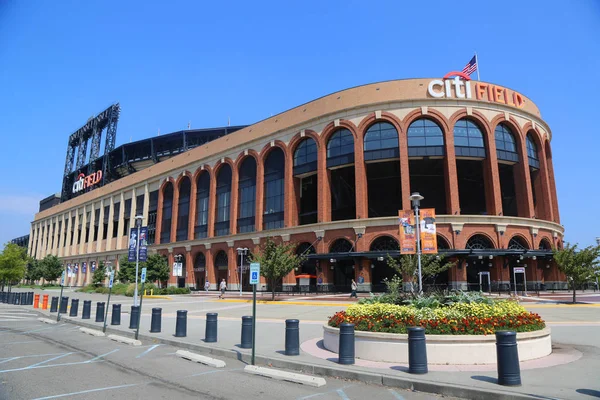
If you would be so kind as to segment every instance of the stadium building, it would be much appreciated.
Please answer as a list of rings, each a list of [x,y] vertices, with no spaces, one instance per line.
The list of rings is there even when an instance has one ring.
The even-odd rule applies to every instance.
[[[140,214],[149,230],[150,251],[167,256],[170,264],[183,263],[181,278],[172,274],[168,284],[201,289],[208,278],[212,288],[223,278],[231,291],[239,288],[241,263],[243,288],[248,286],[247,257],[237,255],[240,248],[254,253],[267,236],[297,243],[297,252],[308,256],[302,267],[286,276],[279,285],[285,290],[297,290],[300,275],[313,291],[347,291],[353,278],[362,290],[381,290],[383,280],[394,274],[385,261],[385,255],[399,255],[399,210],[411,209],[410,194],[417,191],[424,197],[420,207],[435,209],[439,252],[458,262],[449,271],[425,283],[457,288],[508,289],[511,284],[527,282],[528,289],[565,287],[565,278],[552,261],[552,248],[562,246],[564,230],[560,222],[550,143],[553,135],[536,105],[526,96],[503,86],[471,80],[461,73],[451,73],[440,79],[404,79],[370,84],[336,92],[248,126],[183,131],[113,148],[119,109],[117,104],[70,136],[60,201],[39,212],[31,224],[29,253],[39,259],[51,253],[77,267],[73,285],[91,282],[91,264],[105,260],[117,266],[119,256],[127,254],[129,229],[135,225],[135,216]],[[98,150],[102,131],[108,132],[104,156]],[[85,143],[92,140],[92,156],[87,164]],[[77,166],[72,166],[77,151]]]

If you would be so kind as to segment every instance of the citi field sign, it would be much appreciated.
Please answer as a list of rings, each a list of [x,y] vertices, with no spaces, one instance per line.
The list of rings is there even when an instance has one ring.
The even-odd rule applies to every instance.
[[[102,171],[98,169],[98,171],[87,176],[82,173],[79,174],[76,181],[74,183],[72,188],[72,192],[75,193],[79,192],[100,182],[102,178]]]
[[[431,97],[440,98],[473,99],[473,93],[476,100],[492,102],[520,108],[524,107],[525,101],[522,95],[509,89],[503,87],[481,82],[471,82],[471,78],[467,75],[458,71],[448,72],[441,80],[438,79],[430,81],[428,85],[428,93]]]

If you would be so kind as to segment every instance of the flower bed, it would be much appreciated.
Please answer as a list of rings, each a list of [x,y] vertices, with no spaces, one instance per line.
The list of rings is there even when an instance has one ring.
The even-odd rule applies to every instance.
[[[456,303],[435,308],[418,308],[414,306],[404,306],[381,303],[352,305],[345,311],[336,312],[330,319],[328,325],[337,328],[343,322],[354,323],[356,331],[362,331],[386,333],[406,333],[409,326],[420,326],[425,328],[425,334],[442,335],[484,335],[493,334],[498,330],[513,330],[517,332],[528,332],[541,330],[545,328],[545,323],[538,314],[528,312],[525,308],[513,301],[496,301],[491,304],[471,303]]]

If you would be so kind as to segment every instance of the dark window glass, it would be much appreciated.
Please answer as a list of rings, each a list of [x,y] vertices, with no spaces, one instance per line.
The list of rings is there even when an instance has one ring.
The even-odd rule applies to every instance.
[[[329,140],[327,144],[327,157],[330,158],[354,153],[354,141],[352,133],[347,129],[340,129],[333,134]]]
[[[179,191],[178,214],[177,218],[176,239],[178,241],[188,240],[188,231],[189,215],[191,187],[190,179],[186,177],[180,182]]]
[[[216,211],[215,234],[216,236],[227,235],[230,233],[229,227],[230,213],[231,189],[231,183],[232,173],[231,168],[227,163],[220,168],[217,179],[216,203]]]
[[[238,209],[238,233],[251,232],[255,230],[255,208],[256,186],[256,160],[252,157],[247,157],[240,166],[239,175],[239,191],[238,195],[239,199]]]
[[[294,167],[299,166],[313,162],[317,162],[317,147],[315,141],[309,137],[301,141],[296,150],[294,154]]]
[[[113,227],[112,238],[113,238],[117,237],[119,230],[119,216],[121,204],[119,203],[114,203],[113,206]],[[81,217],[79,221],[81,222]]]
[[[424,146],[426,147],[433,146],[443,146],[444,144],[443,132],[439,125],[433,121],[425,118],[422,118],[412,122],[408,130],[408,147]]]
[[[497,152],[497,159],[518,162],[518,155],[516,149],[516,144],[513,133],[507,126],[503,124],[499,124],[495,129],[495,140]]]
[[[208,172],[204,172],[199,175],[197,182],[196,210],[195,238],[198,239],[207,237],[209,196],[210,186],[210,177]]]
[[[454,142],[455,146],[459,147],[485,148],[484,143],[483,135],[479,127],[475,123],[470,120],[466,119],[462,119],[457,121],[454,127]]]
[[[285,163],[283,151],[278,148],[274,148],[268,155],[265,161],[264,184],[264,206],[263,229],[275,229],[283,227],[284,209],[284,175]]]
[[[398,135],[396,129],[392,124],[385,122],[380,122],[372,125],[367,131],[364,138],[364,151],[368,151],[394,148],[398,148]]]
[[[173,187],[172,183],[168,183],[163,190],[163,206],[161,226],[160,239],[160,243],[170,243],[171,226],[172,218],[173,196]]]
[[[526,143],[529,165],[534,168],[539,168],[539,163],[538,152],[537,147],[532,138],[530,134],[529,133],[526,137]]]
[[[318,197],[317,175],[315,174],[300,179],[300,192],[299,223],[300,225],[316,223],[318,218]]]

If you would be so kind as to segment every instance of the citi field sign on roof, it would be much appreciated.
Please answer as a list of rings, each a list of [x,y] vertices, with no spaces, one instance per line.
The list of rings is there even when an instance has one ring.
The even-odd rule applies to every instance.
[[[492,102],[520,108],[524,107],[525,101],[522,95],[509,89],[496,85],[480,82],[471,82],[471,78],[465,73],[454,71],[447,74],[440,80],[438,79],[430,81],[428,85],[428,93],[431,97],[440,98],[473,99],[473,95],[476,100]]]

